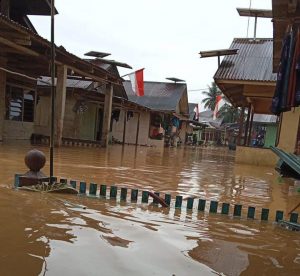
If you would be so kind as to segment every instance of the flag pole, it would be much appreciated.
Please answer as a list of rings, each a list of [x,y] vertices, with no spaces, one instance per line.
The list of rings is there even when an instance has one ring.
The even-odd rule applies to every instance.
[[[53,159],[54,157],[54,128],[55,98],[55,54],[54,33],[54,16],[55,12],[54,3],[55,0],[51,0],[51,123],[50,144],[50,181],[51,185],[53,183],[54,169]]]
[[[126,74],[120,77],[122,78],[132,74],[138,71],[144,70],[146,68],[142,68],[140,69],[135,71],[131,73]]]

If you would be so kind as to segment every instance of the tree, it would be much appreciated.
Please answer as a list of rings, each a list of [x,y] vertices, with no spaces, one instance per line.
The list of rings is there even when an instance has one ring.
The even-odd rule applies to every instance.
[[[216,102],[216,98],[217,96],[222,94],[222,93],[217,86],[215,82],[212,82],[211,86],[208,86],[208,91],[204,91],[203,94],[207,96],[207,97],[202,100],[202,103],[204,103],[204,108],[209,108],[210,110],[214,110],[215,108]]]
[[[234,123],[238,122],[241,112],[241,110],[231,105],[225,96],[224,98],[226,102],[223,106],[222,106],[217,115],[218,118],[223,118],[223,123]]]

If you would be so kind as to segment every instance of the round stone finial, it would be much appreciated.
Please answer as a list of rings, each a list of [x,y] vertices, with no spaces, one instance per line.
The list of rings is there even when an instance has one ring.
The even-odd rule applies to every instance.
[[[44,153],[43,152],[36,149],[33,149],[28,152],[25,157],[25,163],[26,165],[31,171],[36,172],[40,171],[41,168],[43,168],[46,162],[46,158]]]

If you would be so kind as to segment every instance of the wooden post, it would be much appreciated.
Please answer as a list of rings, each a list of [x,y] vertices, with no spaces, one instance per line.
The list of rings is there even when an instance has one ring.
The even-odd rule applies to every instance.
[[[63,65],[57,67],[57,82],[56,86],[55,107],[55,146],[59,147],[62,143],[63,126],[64,120],[65,108],[66,98],[66,94],[67,72],[67,67]]]
[[[241,145],[242,132],[243,128],[244,118],[245,107],[242,107],[242,108],[239,120],[239,131],[237,145],[241,146],[239,145]]]
[[[6,112],[6,108],[5,104],[6,102],[5,98],[6,94],[6,74],[4,71],[0,70],[0,141],[4,140],[3,139],[4,123]]]
[[[254,113],[251,107],[251,116],[250,121],[249,132],[247,141],[247,145],[248,147],[251,143],[251,136],[252,132],[253,120]]]
[[[111,84],[107,84],[105,94],[104,112],[103,121],[102,140],[102,145],[103,147],[107,147],[109,142],[109,136],[111,120],[112,107],[113,89],[113,85]]]
[[[249,106],[247,110],[248,110],[247,114],[247,118],[245,131],[244,138],[245,136],[244,141],[243,145],[246,146],[248,141],[248,133],[250,120],[251,106]]]
[[[136,138],[136,142],[135,144],[137,147],[138,143],[139,134],[140,122],[140,113],[138,113],[137,129]]]
[[[124,112],[124,119],[123,134],[123,139],[122,144],[125,145],[126,139],[126,127],[127,117],[127,113],[125,109]]]
[[[2,0],[1,3],[0,9],[0,13],[1,13],[7,17],[10,18],[10,0]]]

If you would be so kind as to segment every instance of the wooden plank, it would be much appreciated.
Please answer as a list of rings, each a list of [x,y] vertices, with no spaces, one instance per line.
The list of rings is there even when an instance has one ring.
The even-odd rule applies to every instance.
[[[8,46],[15,49],[24,54],[25,54],[36,57],[40,57],[40,54],[30,49],[23,46],[17,44],[5,38],[0,36],[0,43]]]

